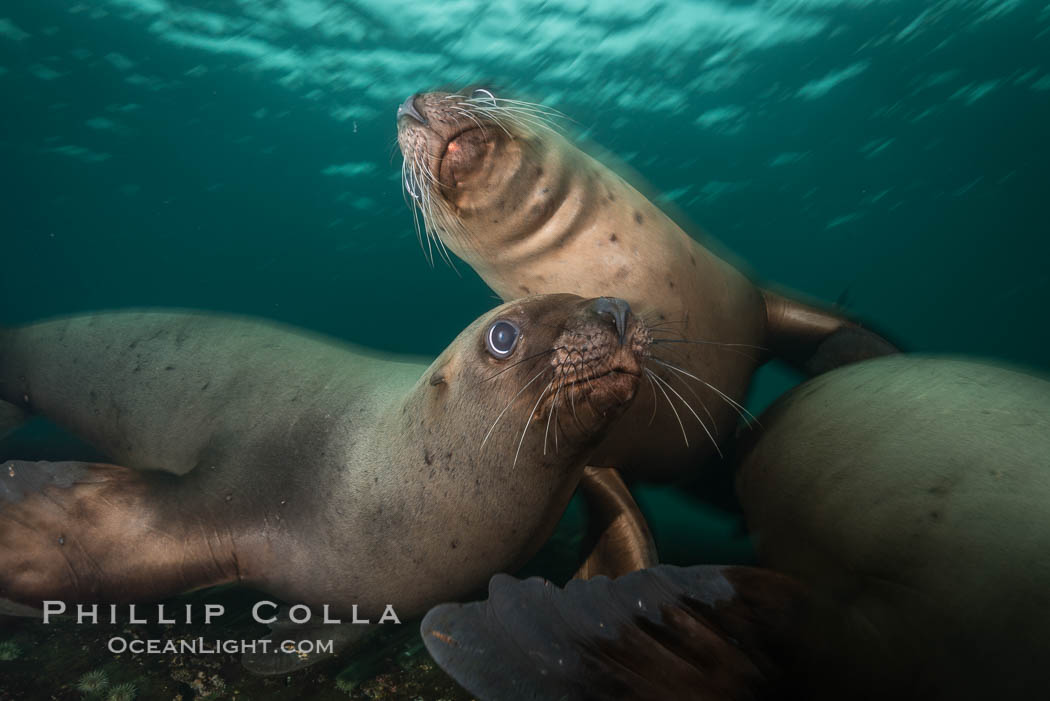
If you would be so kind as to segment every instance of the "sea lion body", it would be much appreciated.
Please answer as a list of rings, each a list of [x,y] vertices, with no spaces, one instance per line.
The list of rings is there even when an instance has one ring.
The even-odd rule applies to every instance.
[[[1006,697],[1050,683],[1044,660],[1050,656],[1050,421],[1050,382],[1021,372],[964,360],[915,356],[896,356],[862,362],[818,377],[787,394],[763,415],[761,433],[742,461],[738,481],[741,501],[763,563],[810,585],[829,607],[818,641],[808,641],[827,657],[848,662],[846,680],[871,697],[896,689],[921,698]]]
[[[399,111],[399,143],[405,158],[405,186],[418,204],[431,234],[467,263],[505,300],[542,292],[565,291],[586,296],[609,294],[624,298],[654,329],[659,352],[653,357],[678,367],[653,366],[661,381],[654,381],[651,398],[631,406],[593,458],[595,465],[614,466],[631,475],[660,480],[677,476],[712,457],[734,432],[751,375],[772,350],[787,355],[842,327],[844,321],[758,289],[748,278],[683,231],[678,225],[620,176],[549,128],[533,128],[530,116],[515,115],[513,105],[484,91],[478,99],[441,92],[415,95]],[[652,401],[658,404],[654,421]]]
[[[554,295],[503,306],[477,320],[430,366],[411,358],[384,358],[267,323],[235,318],[169,313],[112,313],[42,323],[0,333],[0,396],[22,409],[48,416],[126,467],[6,461],[0,476],[0,597],[32,606],[47,598],[71,601],[145,601],[223,582],[244,582],[289,601],[378,617],[388,603],[406,617],[478,587],[495,571],[514,569],[546,540],[579,481],[586,459],[607,421],[629,401],[638,378],[627,370],[644,355],[645,330],[629,319],[627,344],[606,347],[582,365],[607,373],[574,388],[597,408],[579,407],[586,430],[560,416],[559,450],[545,449],[535,425],[554,404],[538,383],[525,390],[526,379],[562,370],[554,353],[538,352],[540,365],[516,362],[526,353],[572,344],[561,336],[588,336],[596,349],[617,331],[582,299]],[[498,360],[486,352],[484,326],[508,318],[522,330],[512,356]],[[534,430],[522,436],[528,418]]]

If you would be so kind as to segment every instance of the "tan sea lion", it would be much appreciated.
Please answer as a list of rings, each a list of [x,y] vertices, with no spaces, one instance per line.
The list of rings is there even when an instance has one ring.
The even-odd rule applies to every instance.
[[[899,355],[858,363],[818,377],[789,392],[761,416],[762,427],[745,451],[739,473],[740,498],[766,570],[736,567],[656,567],[619,578],[571,582],[563,591],[539,580],[492,579],[488,602],[436,607],[423,621],[424,640],[437,661],[482,701],[534,699],[746,699],[762,697],[816,699],[1031,699],[1050,690],[1050,451],[1050,381],[1029,374],[966,360]],[[499,674],[487,673],[491,659],[499,659]]]
[[[551,112],[542,106],[496,97],[490,90],[480,89],[462,93],[430,92],[410,96],[398,110],[398,142],[404,157],[403,179],[406,192],[423,217],[430,257],[452,253],[466,261],[503,300],[537,293],[568,292],[585,296],[614,295],[627,300],[655,331],[654,364],[648,375],[652,397],[631,406],[593,458],[595,465],[617,467],[629,475],[653,479],[676,477],[710,459],[733,436],[750,378],[769,353],[815,373],[848,361],[894,351],[887,342],[841,318],[756,287],[747,277],[690,236],[620,176],[547,126]]]
[[[24,412],[42,414],[107,454],[115,464],[33,463],[10,459],[0,464],[0,600],[38,608],[42,601],[97,602],[153,601],[192,589],[226,583],[246,584],[285,600],[348,614],[356,604],[359,615],[376,621],[389,603],[404,618],[479,588],[496,571],[513,571],[537,550],[553,530],[583,474],[585,461],[611,422],[634,398],[651,344],[649,332],[622,301],[549,294],[507,303],[474,321],[432,364],[405,357],[386,357],[262,321],[213,315],[156,312],[92,314],[0,331],[0,398]]]

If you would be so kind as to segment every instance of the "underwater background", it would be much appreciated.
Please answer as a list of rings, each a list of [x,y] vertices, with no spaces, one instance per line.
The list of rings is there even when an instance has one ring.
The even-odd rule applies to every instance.
[[[911,351],[949,352],[997,359],[1046,371],[1049,367],[1050,239],[1050,3],[1043,0],[709,0],[638,3],[607,0],[484,1],[173,0],[5,1],[0,14],[0,325],[89,310],[165,306],[233,312],[280,320],[381,350],[433,356],[497,299],[467,266],[426,261],[401,190],[394,112],[407,95],[422,90],[484,82],[497,93],[537,101],[566,113],[565,130],[621,159],[675,215],[700,226],[756,278],[842,307]],[[705,506],[678,491],[648,487],[639,495],[666,562],[748,562],[751,553],[735,514]],[[60,457],[79,448],[47,426],[36,422],[0,445],[0,458]],[[799,377],[771,366],[760,372],[748,404],[756,413]]]

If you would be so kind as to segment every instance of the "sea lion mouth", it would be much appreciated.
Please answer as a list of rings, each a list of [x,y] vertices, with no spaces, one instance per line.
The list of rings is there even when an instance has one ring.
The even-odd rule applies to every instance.
[[[641,378],[642,374],[640,371],[634,371],[621,367],[616,368],[612,368],[578,380],[574,379],[568,384],[578,384],[584,382],[592,381],[615,374],[624,375],[628,375]]]
[[[624,375],[641,380],[643,373],[639,370],[631,370],[624,368],[611,368],[586,377],[574,378],[566,381],[561,384],[562,388],[567,390],[579,386],[588,385],[614,375]]]
[[[481,142],[487,142],[487,132],[486,127],[468,123],[445,139],[436,160],[435,173],[438,177],[439,184],[444,187],[456,188],[455,172],[455,164],[451,164],[452,160],[462,161],[479,159],[483,154],[469,152],[474,144],[463,144],[463,138],[472,136],[476,132],[481,135]],[[450,168],[446,165],[454,165]]]
[[[443,92],[423,92],[412,95],[398,107],[396,117],[399,146],[406,161],[418,169],[425,168],[436,176],[441,175],[449,156],[455,156],[456,145],[466,135],[476,131],[483,136],[477,143],[488,143],[504,138],[512,139],[527,138],[540,132],[556,130],[556,120],[563,118],[561,114],[540,104],[498,97],[490,90],[482,88],[467,89],[459,93]],[[450,184],[426,178],[430,186]],[[463,152],[475,150],[464,144]],[[416,177],[422,185],[423,179]]]
[[[583,314],[568,324],[553,350],[550,363],[553,369],[548,395],[538,404],[534,413],[540,415],[556,411],[561,404],[571,403],[576,414],[577,402],[583,402],[600,417],[623,408],[633,399],[643,378],[651,344],[651,333],[643,322],[631,314],[629,305],[622,300],[601,298],[588,302]]]
[[[512,143],[533,141],[544,134],[557,131],[557,121],[565,116],[540,104],[499,97],[489,89],[478,88],[459,92],[425,92],[412,95],[399,106],[397,112],[397,142],[403,156],[402,181],[406,202],[413,209],[418,239],[432,265],[436,254],[452,263],[446,247],[447,240],[463,241],[470,238],[461,214],[485,205],[487,193],[491,194],[491,178],[501,179],[504,173],[500,166],[504,150],[513,158],[516,150]]]
[[[576,377],[571,371],[555,382],[555,390],[536,410],[537,419],[556,409],[556,404],[567,404],[574,405],[579,401],[603,415],[610,409],[629,402],[635,394],[641,382],[643,375],[642,370],[632,370],[625,368],[611,368],[586,376]],[[568,401],[560,401],[567,396]]]

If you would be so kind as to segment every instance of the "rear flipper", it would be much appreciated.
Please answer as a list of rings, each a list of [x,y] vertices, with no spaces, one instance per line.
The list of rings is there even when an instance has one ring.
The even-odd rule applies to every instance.
[[[154,601],[192,589],[233,581],[238,579],[229,531],[201,517],[205,506],[180,491],[180,478],[162,473],[146,473],[111,465],[81,462],[41,462],[7,461],[0,463],[0,600],[38,608],[45,599],[70,603]]]
[[[755,568],[704,566],[681,568],[664,565],[626,575],[615,580],[600,577],[586,581],[573,580],[563,590],[539,578],[520,580],[500,574],[490,580],[488,601],[466,604],[444,604],[429,611],[420,628],[426,648],[441,667],[481,701],[537,701],[541,699],[581,700],[754,699],[775,691],[781,699],[790,696],[783,682],[794,665],[793,625],[806,617],[806,600],[801,585],[786,576]]]
[[[897,347],[878,334],[834,313],[803,304],[767,290],[762,290],[767,312],[767,344],[772,353],[808,375],[813,376],[858,361],[899,352]]]
[[[586,579],[599,575],[615,578],[624,574],[656,565],[658,561],[655,543],[645,519],[618,471],[612,468],[587,467],[581,480],[581,487],[588,507],[589,535],[589,553],[574,577]]]

